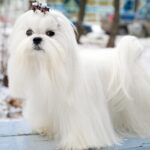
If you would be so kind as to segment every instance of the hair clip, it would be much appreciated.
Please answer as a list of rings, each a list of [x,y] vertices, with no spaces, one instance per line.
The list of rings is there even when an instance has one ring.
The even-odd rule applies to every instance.
[[[45,14],[45,13],[49,11],[49,6],[48,8],[46,3],[40,3],[36,1],[35,1],[33,2],[32,3],[32,9],[35,13],[36,10],[40,10],[41,12]]]

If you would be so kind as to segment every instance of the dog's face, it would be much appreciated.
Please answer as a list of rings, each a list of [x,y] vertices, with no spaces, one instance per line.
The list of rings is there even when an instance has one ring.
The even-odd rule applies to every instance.
[[[12,35],[10,45],[10,51],[11,55],[19,55],[20,59],[22,57],[28,61],[28,59],[37,60],[39,59],[42,63],[42,58],[44,62],[45,61],[49,61],[49,64],[55,64],[69,58],[71,54],[74,50],[76,46],[76,41],[75,36],[72,25],[71,24],[69,20],[62,14],[61,13],[54,10],[50,10],[50,11],[45,13],[45,14],[39,11],[33,12],[35,11],[29,11],[22,15],[16,22]]]

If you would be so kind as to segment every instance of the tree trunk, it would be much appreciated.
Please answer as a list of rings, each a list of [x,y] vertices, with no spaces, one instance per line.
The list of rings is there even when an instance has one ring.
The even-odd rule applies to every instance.
[[[134,11],[136,12],[138,10],[139,6],[139,0],[135,0],[135,6]]]
[[[115,42],[116,36],[118,32],[119,23],[120,11],[120,0],[114,0],[113,4],[114,6],[115,12],[114,13],[114,17],[111,27],[111,31],[109,39],[107,45],[107,47],[114,47],[115,46]]]
[[[32,0],[29,0],[29,5],[28,3],[29,11],[32,7]]]
[[[80,38],[83,33],[83,29],[84,31],[83,26],[84,25],[82,25],[84,20],[85,12],[85,11],[87,0],[80,0],[80,4],[79,8],[80,6],[78,16],[77,28],[78,34],[77,38],[77,42],[80,43]]]
[[[8,87],[8,76],[5,74],[3,78],[3,85],[6,87]]]

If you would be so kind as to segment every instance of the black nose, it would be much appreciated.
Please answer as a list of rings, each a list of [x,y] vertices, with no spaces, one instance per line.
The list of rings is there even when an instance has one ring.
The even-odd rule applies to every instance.
[[[41,43],[42,42],[42,38],[40,37],[37,37],[33,38],[33,43],[37,45]]]

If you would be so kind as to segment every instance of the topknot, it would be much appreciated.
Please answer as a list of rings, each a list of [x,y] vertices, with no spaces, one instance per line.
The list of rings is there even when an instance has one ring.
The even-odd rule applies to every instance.
[[[50,9],[47,5],[46,3],[41,3],[37,1],[33,1],[32,4],[32,9],[34,12],[38,10],[39,10],[43,13],[46,14],[44,13],[49,12],[49,8]]]

